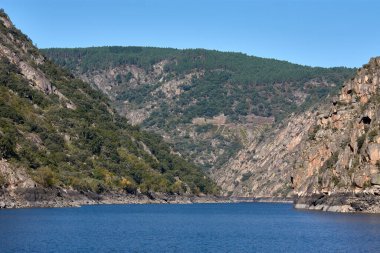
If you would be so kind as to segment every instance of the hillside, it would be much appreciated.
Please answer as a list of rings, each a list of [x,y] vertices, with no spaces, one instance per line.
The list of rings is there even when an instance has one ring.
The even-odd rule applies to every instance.
[[[371,212],[380,212],[380,117],[379,113],[380,105],[380,58],[374,58],[358,70],[355,77],[346,81],[338,95],[325,104],[312,108],[306,112],[292,116],[262,142],[253,142],[220,170],[214,171],[213,177],[222,188],[225,195],[260,197],[290,197],[295,195],[297,200],[296,207],[329,211],[337,211],[350,212],[356,211]]]
[[[54,189],[60,197],[63,191],[100,194],[113,192],[137,194],[141,192],[150,196],[156,192],[172,194],[212,194],[217,192],[215,185],[197,167],[174,154],[171,147],[164,142],[161,137],[141,130],[136,126],[132,126],[112,109],[109,99],[99,91],[79,79],[75,79],[72,75],[43,57],[30,39],[15,28],[5,13],[1,10],[0,15],[0,170],[0,200],[9,201],[13,198],[21,198],[21,202],[31,196],[36,197],[41,191],[46,193]]]
[[[58,64],[70,70],[77,77],[91,83],[108,95],[119,113],[124,116],[133,124],[140,124],[145,128],[160,134],[175,147],[175,151],[206,169],[220,168],[224,164],[242,148],[258,138],[276,122],[280,122],[294,112],[303,111],[327,96],[337,91],[345,79],[351,76],[355,70],[346,68],[315,68],[293,64],[283,61],[254,57],[239,53],[230,53],[199,49],[187,50],[141,47],[100,47],[94,48],[60,49],[44,49],[44,54]]]

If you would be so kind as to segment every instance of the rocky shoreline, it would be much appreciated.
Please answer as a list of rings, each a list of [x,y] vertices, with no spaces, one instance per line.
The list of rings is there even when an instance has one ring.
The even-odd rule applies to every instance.
[[[294,203],[294,199],[293,198],[281,197],[257,197],[253,198],[247,197],[231,197],[232,202],[251,202],[270,203]]]
[[[293,199],[285,198],[270,197],[264,198],[229,197],[206,195],[180,195],[157,193],[152,192],[147,194],[131,194],[116,192],[111,192],[100,194],[89,192],[61,189],[63,188],[37,188],[23,188],[10,191],[6,189],[0,189],[0,208],[48,208],[71,207],[78,207],[86,205],[111,204],[181,204],[204,203],[231,203],[254,202],[289,203],[293,203]]]
[[[294,198],[266,197],[259,198],[214,196],[206,195],[201,196],[193,195],[175,195],[159,193],[137,194],[132,194],[111,192],[100,194],[92,192],[87,192],[71,190],[67,190],[60,188],[26,188],[9,191],[5,189],[0,189],[0,209],[5,208],[50,208],[73,207],[78,207],[86,205],[111,204],[182,204],[205,203],[232,203],[255,202],[278,203],[293,203],[296,209],[349,213],[380,213],[380,195],[366,192],[351,193],[316,194]]]
[[[22,208],[65,207],[79,207],[85,205],[110,204],[180,204],[203,203],[222,203],[233,202],[231,199],[224,197],[203,195],[205,196],[187,195],[175,195],[156,193],[150,193],[146,195],[142,194],[112,193],[99,194],[92,192],[87,192],[61,189],[59,188],[50,189],[40,188],[28,188],[26,189],[17,189],[10,192],[6,190],[0,190],[0,208]]]
[[[324,211],[331,212],[354,213],[380,213],[380,195],[375,194],[366,192],[361,192],[359,193],[334,193],[330,195],[324,194],[315,194],[310,196],[306,196],[298,198],[294,203],[294,207],[297,209],[302,209]]]

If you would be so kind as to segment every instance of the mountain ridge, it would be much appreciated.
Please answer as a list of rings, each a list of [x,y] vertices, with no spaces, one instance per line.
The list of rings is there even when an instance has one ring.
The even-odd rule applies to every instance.
[[[96,46],[90,46],[68,47],[55,46],[53,47],[46,47],[38,48],[42,51],[58,50],[62,49],[75,50],[91,49],[102,48],[137,48],[160,49],[166,50],[183,51],[187,51],[185,50],[192,51],[201,50],[220,53],[233,54],[240,54],[247,57],[251,57],[259,59],[270,60],[287,63],[303,67],[318,68],[329,69],[334,68],[338,68],[357,69],[360,67],[356,66],[347,66],[343,65],[325,66],[305,64],[294,62],[284,59],[279,59],[274,57],[258,56],[254,54],[250,54],[242,51],[230,51],[218,49],[214,49],[198,47],[180,48],[173,47],[153,46],[148,45],[144,46],[138,45],[98,45]]]
[[[353,69],[343,68],[334,68],[330,69],[305,67],[283,61],[273,60],[236,53],[227,53],[202,49],[192,50],[181,50],[144,47],[92,47],[94,48],[60,49],[46,49],[42,51],[52,60],[71,71],[78,77],[91,83],[109,96],[119,113],[127,118],[133,124],[141,124],[144,128],[157,132],[175,147],[175,151],[191,159],[206,170],[220,167],[239,150],[252,140],[258,138],[274,124],[294,111],[303,110],[320,99],[337,90],[345,78],[351,75]]]

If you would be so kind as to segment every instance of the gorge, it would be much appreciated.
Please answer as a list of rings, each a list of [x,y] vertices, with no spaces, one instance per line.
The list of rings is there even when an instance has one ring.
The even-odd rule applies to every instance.
[[[380,58],[374,58],[358,70],[344,67],[328,68],[309,67],[276,60],[231,53],[199,49],[180,50],[167,48],[133,47],[105,47],[66,49],[37,49],[29,38],[16,29],[5,13],[0,12],[0,81],[1,85],[0,137],[0,207],[60,206],[103,203],[166,203],[208,201],[227,201],[231,198],[262,198],[295,199],[295,207],[327,211],[380,213],[380,155],[379,110]]]

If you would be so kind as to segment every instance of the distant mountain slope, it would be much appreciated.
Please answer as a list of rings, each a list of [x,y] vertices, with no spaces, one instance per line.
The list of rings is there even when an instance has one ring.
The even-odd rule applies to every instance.
[[[227,195],[258,197],[290,197],[296,194],[297,200],[296,207],[323,210],[349,212],[353,211],[380,212],[380,80],[380,57],[370,59],[369,63],[358,70],[355,77],[346,81],[338,95],[325,104],[317,106],[306,112],[292,116],[262,141],[252,143],[241,151],[222,168],[214,171],[213,177]]]
[[[142,47],[99,47],[94,48],[60,49],[43,49],[44,54],[57,63],[73,72],[76,76],[91,83],[100,89],[112,99],[119,113],[126,116],[133,124],[141,124],[147,129],[152,129],[174,144],[175,150],[186,157],[189,157],[204,168],[219,168],[239,150],[266,131],[275,121],[280,122],[294,112],[305,110],[331,93],[336,92],[344,80],[354,74],[354,69],[344,68],[315,68],[293,64],[288,62],[249,56],[239,53],[230,53],[199,49],[184,50]]]
[[[212,117],[223,113],[228,116],[252,114],[259,116],[273,116],[277,119],[281,119],[297,108],[295,106],[315,97],[303,98],[296,91],[310,95],[325,95],[331,88],[332,84],[340,84],[347,78],[353,75],[352,69],[342,67],[328,68],[310,67],[293,64],[288,62],[249,56],[239,53],[231,53],[199,49],[180,50],[174,49],[139,47],[100,47],[94,48],[59,49],[42,49],[48,57],[77,74],[94,80],[95,75],[108,70],[115,70],[109,76],[105,76],[107,83],[94,82],[97,84],[110,87],[109,94],[114,95],[120,99],[126,98],[139,105],[140,99],[129,97],[128,91],[141,91],[143,86],[153,92],[160,88],[153,85],[162,85],[177,79],[184,81],[177,84],[167,85],[179,94],[172,94],[175,105],[184,114],[178,116],[180,121],[190,122],[193,117],[207,116]],[[198,100],[189,108],[181,108],[191,100],[190,97]],[[187,75],[191,75],[190,80],[183,80]],[[124,75],[123,70],[127,71],[130,70]],[[134,96],[142,96],[141,93]]]
[[[114,191],[149,194],[153,192],[174,193],[216,193],[216,186],[198,168],[173,153],[170,147],[158,136],[141,130],[137,127],[131,126],[110,107],[109,99],[100,92],[91,88],[89,84],[74,78],[68,73],[44,58],[28,38],[15,28],[5,13],[1,10],[0,15],[0,156],[0,184],[3,190],[12,192],[20,188],[33,188],[37,187],[70,189],[100,193]]]

